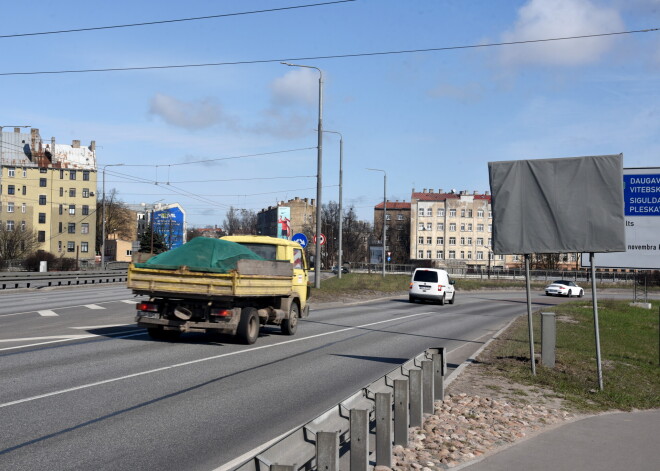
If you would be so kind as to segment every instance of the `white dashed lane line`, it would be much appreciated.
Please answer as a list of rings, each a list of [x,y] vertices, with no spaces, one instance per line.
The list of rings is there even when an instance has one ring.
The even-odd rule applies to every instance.
[[[58,316],[58,314],[51,310],[40,310],[42,311],[37,311],[40,316],[47,317],[51,317]]]
[[[100,306],[96,304],[90,304],[88,305],[83,306],[85,307],[93,310],[97,310],[106,309],[105,307]]]

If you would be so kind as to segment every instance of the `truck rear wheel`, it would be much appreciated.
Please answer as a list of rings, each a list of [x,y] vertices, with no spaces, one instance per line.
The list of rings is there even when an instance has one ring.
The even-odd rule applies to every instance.
[[[260,327],[257,309],[253,307],[246,307],[241,310],[241,317],[238,326],[237,335],[244,343],[249,345],[254,344],[258,337]]]
[[[284,319],[281,324],[281,330],[283,334],[288,335],[293,335],[296,333],[299,315],[299,308],[297,302],[292,302],[291,306],[288,319]]]

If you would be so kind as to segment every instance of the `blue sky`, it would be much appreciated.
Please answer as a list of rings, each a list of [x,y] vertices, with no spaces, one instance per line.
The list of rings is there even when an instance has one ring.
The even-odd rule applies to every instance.
[[[387,195],[390,200],[409,200],[412,189],[488,191],[488,161],[624,153],[624,167],[660,166],[660,31],[532,44],[346,58],[297,61],[324,70],[324,128],[344,135],[344,206],[354,206],[360,218],[372,220],[373,206],[383,199],[383,175],[364,168],[383,168],[388,175]],[[0,126],[27,125],[40,129],[43,139],[96,141],[98,166],[126,164],[106,169],[106,191],[114,187],[126,203],[179,202],[187,210],[189,225],[222,225],[228,206],[258,210],[293,197],[316,198],[316,128],[318,108],[318,72],[270,63],[97,73],[0,75]],[[461,46],[660,28],[660,0],[359,0],[340,4],[196,21],[63,34],[0,38],[3,59],[0,73],[135,67],[266,60]],[[29,8],[19,2],[3,2],[1,35],[94,27],[204,16],[321,3],[325,0],[251,0],[130,2],[117,0],[110,2],[68,1],[36,1]],[[339,141],[337,135],[324,135],[323,201],[338,200]],[[256,157],[227,158],[270,153]],[[191,162],[226,158],[204,163]]]

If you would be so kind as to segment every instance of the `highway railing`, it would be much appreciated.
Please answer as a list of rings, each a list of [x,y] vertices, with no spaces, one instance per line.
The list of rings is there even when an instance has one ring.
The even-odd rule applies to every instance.
[[[0,290],[24,288],[38,288],[58,286],[71,286],[93,284],[102,284],[123,282],[127,281],[127,270],[105,270],[103,271],[81,271],[59,272],[0,272]]]
[[[392,445],[408,446],[408,427],[422,427],[423,414],[433,414],[435,401],[444,399],[446,369],[446,348],[429,348],[384,376],[369,384],[314,419],[255,450],[250,456],[245,456],[220,467],[221,470],[254,471],[272,470],[285,471],[303,469],[339,470],[341,457],[351,465],[340,468],[355,471],[367,471],[370,461],[375,461],[376,466],[392,466]]]

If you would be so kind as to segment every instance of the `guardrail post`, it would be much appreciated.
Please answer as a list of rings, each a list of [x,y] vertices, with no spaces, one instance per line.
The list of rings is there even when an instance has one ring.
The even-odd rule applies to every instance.
[[[339,471],[339,438],[337,432],[318,432],[316,435],[316,445],[317,471]]]
[[[408,447],[409,404],[408,397],[408,380],[398,379],[394,381],[394,444]]]
[[[392,406],[391,393],[376,393],[376,403],[375,407],[376,417],[376,466],[384,466],[391,467],[392,457]]]
[[[434,387],[433,374],[433,362],[428,360],[421,361],[422,368],[423,396],[422,404],[423,404],[423,413],[433,414],[434,410],[433,402],[434,398],[433,385]]]
[[[350,471],[367,471],[368,467],[369,441],[368,443],[369,429],[369,417],[368,410],[356,409],[350,409]]]
[[[445,392],[444,383],[444,378],[447,372],[446,361],[446,349],[442,347],[439,348],[440,352],[432,355],[432,359],[434,368],[434,399],[444,401]]]
[[[423,394],[422,385],[422,371],[420,370],[414,369],[409,371],[409,386],[410,392],[409,396],[410,400],[410,427],[421,427],[423,422],[422,398]]]

